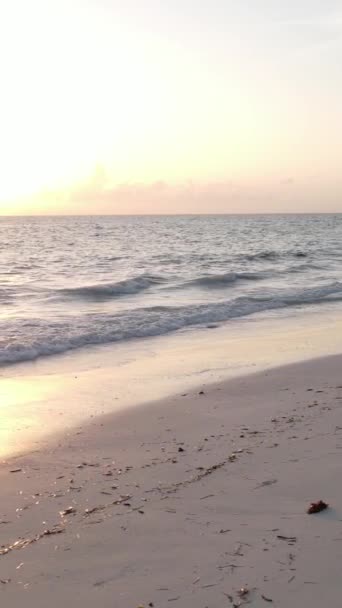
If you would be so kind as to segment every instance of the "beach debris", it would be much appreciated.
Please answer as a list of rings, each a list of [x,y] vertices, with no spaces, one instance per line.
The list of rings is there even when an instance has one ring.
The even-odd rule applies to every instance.
[[[167,492],[168,494],[177,492],[180,487],[186,487],[201,480],[209,475],[210,475],[223,467],[229,462],[229,458],[225,459],[225,460],[206,468],[204,467],[196,467],[196,470],[201,471],[197,474],[192,477],[165,487],[159,487],[152,490],[160,492],[162,490]]]
[[[321,500],[320,500],[316,502],[312,502],[307,510],[307,513],[310,514],[315,514],[327,509],[328,508],[328,504]]]
[[[225,595],[230,602],[231,603],[233,604],[234,600],[233,596],[229,594],[225,593],[222,594]]]
[[[14,468],[16,469],[12,469],[11,468],[10,473],[17,473],[22,471],[22,468]]]
[[[36,537],[32,539],[28,538],[26,539],[19,539],[12,544],[7,546],[4,546],[0,548],[0,555],[4,555],[10,552],[10,551],[23,548],[32,543],[36,541]]]
[[[286,541],[290,543],[294,543],[297,542],[297,538],[295,537],[286,536],[282,535],[277,535],[277,537],[278,539]]]
[[[50,530],[45,530],[41,533],[31,538],[25,538],[27,539],[20,538],[12,544],[5,546],[0,547],[0,556],[8,554],[10,551],[22,549],[46,536],[54,534],[58,534],[65,531],[60,526],[56,526]]]
[[[112,504],[114,505],[127,504],[126,500],[127,501],[133,497],[129,495],[122,495],[119,499],[115,500]]]
[[[60,511],[60,515],[63,517],[67,515],[76,513],[76,511],[75,507],[71,506],[70,506],[65,509],[66,510]]]
[[[255,489],[260,489],[258,488],[269,486],[274,484],[277,483],[278,480],[276,479],[270,479],[272,480],[267,480],[256,486]]]
[[[227,568],[230,568],[232,574],[233,574],[235,570],[241,567],[234,564],[227,564],[219,566],[217,568],[222,571],[223,570]]]
[[[203,390],[198,393],[200,395],[204,395],[205,394]]]
[[[86,508],[84,512],[84,515],[87,516],[94,513],[95,512],[101,511],[105,509],[105,506],[101,505],[90,508]]]
[[[209,584],[202,585],[201,589],[202,587],[202,589],[211,588],[215,586],[217,586],[218,583],[213,583]]]
[[[228,460],[231,462],[233,462],[237,459],[237,455],[234,453],[233,453],[229,456]]]
[[[264,601],[269,603],[273,603],[273,599],[269,598],[264,595],[261,595],[261,597]]]
[[[47,536],[59,534],[63,533],[65,531],[64,527],[58,526],[56,526],[51,529],[47,529],[41,534],[42,538],[43,536]]]
[[[179,448],[178,446],[178,452],[183,452],[186,450],[180,446]]]
[[[250,592],[248,588],[247,587],[243,587],[238,590],[237,594],[240,598],[244,598],[248,596]]]
[[[0,583],[4,585],[10,583],[11,581],[10,577],[9,579],[0,579]]]

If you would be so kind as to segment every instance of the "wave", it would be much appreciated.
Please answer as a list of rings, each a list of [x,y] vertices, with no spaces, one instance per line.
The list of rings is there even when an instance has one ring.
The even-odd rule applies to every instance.
[[[251,261],[254,260],[274,260],[285,257],[304,258],[308,257],[308,253],[300,250],[296,251],[284,251],[266,250],[264,251],[244,255],[244,258]]]
[[[313,270],[318,270],[320,271],[328,269],[326,268],[328,267],[322,264],[308,263],[307,263],[303,263],[301,264],[297,264],[287,268],[286,273],[299,273],[308,271]]]
[[[158,285],[164,281],[161,277],[145,274],[133,278],[112,283],[106,283],[59,289],[58,293],[69,297],[90,299],[95,300],[104,299],[108,299],[125,295],[135,294],[145,290],[154,285]]]
[[[72,315],[50,322],[38,319],[30,320],[30,324],[35,323],[36,340],[32,337],[34,333],[27,326],[28,319],[17,319],[15,328],[8,325],[8,320],[1,322],[0,327],[1,342],[0,347],[0,364],[3,365],[36,359],[40,357],[57,354],[81,348],[161,335],[189,327],[204,326],[214,323],[223,323],[235,318],[242,317],[269,310],[320,303],[328,301],[342,301],[342,283],[336,282],[320,287],[299,290],[277,290],[267,295],[248,297],[238,297],[232,300],[223,302],[173,307],[169,306],[160,306],[131,310],[112,315],[102,314],[88,314],[77,317]]]
[[[197,285],[210,288],[211,287],[223,287],[232,283],[234,283],[240,280],[251,281],[263,280],[269,276],[269,273],[263,272],[229,272],[221,274],[206,275],[189,281],[181,286],[190,286]]]

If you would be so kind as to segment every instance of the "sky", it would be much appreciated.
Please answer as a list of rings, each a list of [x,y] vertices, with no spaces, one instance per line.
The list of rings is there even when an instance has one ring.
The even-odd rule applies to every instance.
[[[0,62],[1,84],[0,109],[0,214],[240,213],[275,212],[342,212],[342,3],[336,0],[139,0],[4,0],[0,1]]]

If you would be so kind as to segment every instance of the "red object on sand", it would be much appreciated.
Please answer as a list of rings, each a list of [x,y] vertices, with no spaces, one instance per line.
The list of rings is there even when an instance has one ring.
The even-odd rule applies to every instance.
[[[328,504],[321,500],[319,500],[319,501],[311,503],[311,504],[307,511],[308,514],[313,514],[318,513],[328,508]]]

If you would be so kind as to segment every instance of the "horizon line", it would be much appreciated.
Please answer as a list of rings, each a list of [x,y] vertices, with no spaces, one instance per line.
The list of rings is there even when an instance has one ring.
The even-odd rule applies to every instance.
[[[342,211],[305,211],[295,212],[291,211],[287,212],[273,212],[269,211],[267,212],[239,212],[241,213],[231,212],[203,213],[132,213],[128,214],[124,213],[105,213],[95,214],[97,213],[69,214],[58,213],[52,214],[37,213],[25,214],[0,214],[0,219],[4,219],[8,218],[12,219],[21,218],[69,218],[76,217],[80,218],[95,217],[199,217],[252,216],[295,216],[318,215],[342,215]]]

